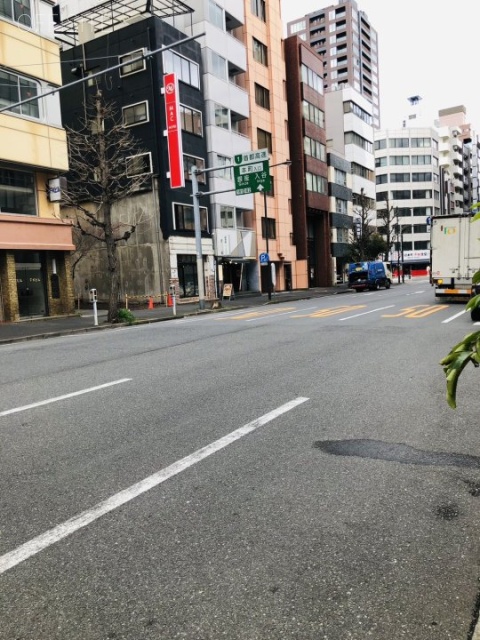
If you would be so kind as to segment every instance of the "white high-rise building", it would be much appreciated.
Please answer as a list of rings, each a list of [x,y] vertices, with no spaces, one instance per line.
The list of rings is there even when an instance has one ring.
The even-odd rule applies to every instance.
[[[440,178],[438,133],[432,126],[379,131],[375,131],[375,161],[377,213],[388,208],[392,208],[392,232],[394,243],[388,257],[394,264],[402,262],[406,272],[425,272],[430,261],[430,218],[440,213]]]

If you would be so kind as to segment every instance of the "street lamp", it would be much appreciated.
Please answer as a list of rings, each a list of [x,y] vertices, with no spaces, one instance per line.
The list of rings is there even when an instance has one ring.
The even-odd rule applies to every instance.
[[[265,242],[267,258],[267,264],[266,262],[267,272],[267,292],[269,302],[272,298],[272,277],[271,264],[269,252],[269,232],[268,221],[267,198],[267,193],[265,189],[263,193],[264,197],[264,215],[265,237]],[[287,160],[270,166],[269,169],[279,166],[291,166],[292,162],[291,160]]]

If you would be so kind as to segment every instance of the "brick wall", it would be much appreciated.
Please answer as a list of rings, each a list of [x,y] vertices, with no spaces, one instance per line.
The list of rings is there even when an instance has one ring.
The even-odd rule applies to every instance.
[[[5,251],[0,251],[0,272],[1,286],[3,301],[3,305],[4,321],[9,322],[19,321],[19,311],[15,265],[15,261],[13,252]]]

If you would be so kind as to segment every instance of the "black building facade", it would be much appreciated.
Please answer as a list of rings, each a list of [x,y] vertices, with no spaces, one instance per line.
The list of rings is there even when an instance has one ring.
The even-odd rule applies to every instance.
[[[117,206],[118,218],[136,227],[136,231],[119,251],[121,266],[121,292],[131,297],[163,296],[173,284],[180,297],[198,296],[198,283],[191,179],[190,170],[192,165],[202,168],[206,165],[207,151],[204,133],[204,101],[202,89],[202,66],[200,45],[157,16],[151,15],[95,38],[91,37],[61,53],[63,83],[68,84],[80,76],[86,81],[61,92],[62,119],[65,126],[75,129],[84,114],[86,101],[100,90],[105,101],[115,105],[125,127],[129,128],[141,150],[128,160],[135,171],[150,173],[151,179],[139,194]],[[163,90],[164,74],[175,72],[178,79],[185,179],[185,187],[170,188],[165,105]],[[81,261],[76,279],[77,294],[92,285],[102,294],[102,272],[105,267],[102,249],[98,247]],[[207,298],[211,293],[209,261],[213,259],[212,239],[209,230],[208,197],[201,200],[202,252],[204,260]],[[208,187],[206,179],[199,175],[199,189],[205,191]],[[152,55],[147,54],[178,42],[174,47]],[[128,63],[116,69],[110,69],[122,63]]]

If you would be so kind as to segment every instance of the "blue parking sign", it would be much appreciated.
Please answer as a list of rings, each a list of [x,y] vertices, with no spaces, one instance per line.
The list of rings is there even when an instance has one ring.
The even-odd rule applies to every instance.
[[[261,253],[259,257],[259,261],[261,265],[268,265],[269,261],[269,257],[268,253]]]

